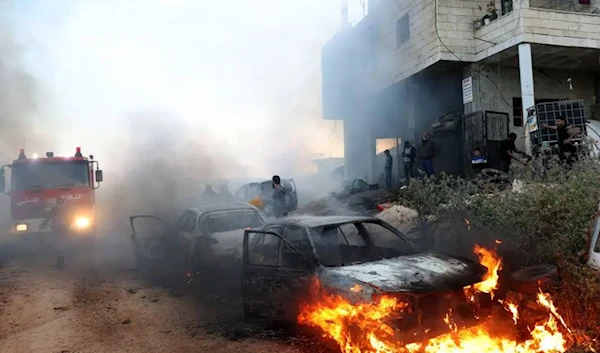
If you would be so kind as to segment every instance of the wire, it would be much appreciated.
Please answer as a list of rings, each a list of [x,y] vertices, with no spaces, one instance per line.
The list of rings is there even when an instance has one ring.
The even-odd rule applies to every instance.
[[[438,0],[435,0],[434,19],[436,36],[439,41],[449,53],[453,55],[460,63],[466,63],[459,57],[444,43],[439,34],[438,26],[437,21],[438,4]],[[495,81],[488,76],[484,74],[479,70],[473,67],[471,68],[481,76],[486,77],[495,87],[501,98],[507,106],[508,105],[511,109],[514,106],[508,102],[502,94],[498,85]]]
[[[337,120],[334,120],[334,125],[332,130],[330,134],[329,135],[330,138],[335,132],[337,124]]]

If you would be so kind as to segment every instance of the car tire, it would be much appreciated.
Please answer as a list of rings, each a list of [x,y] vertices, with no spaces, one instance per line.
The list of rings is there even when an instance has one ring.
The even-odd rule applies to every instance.
[[[542,264],[540,265],[535,265],[523,268],[513,273],[509,280],[509,286],[510,290],[523,294],[537,294],[540,290],[547,291],[551,285],[552,281],[558,276],[558,270],[556,266],[548,264]]]

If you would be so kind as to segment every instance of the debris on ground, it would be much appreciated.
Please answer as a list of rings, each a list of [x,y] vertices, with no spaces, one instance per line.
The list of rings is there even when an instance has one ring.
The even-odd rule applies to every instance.
[[[415,228],[418,224],[418,213],[416,210],[400,205],[394,205],[387,208],[377,215],[375,216],[390,224],[395,227],[404,232],[408,232]]]
[[[125,324],[130,324],[131,322],[131,320],[129,319],[125,319],[127,320],[122,321],[122,324],[127,325]]]

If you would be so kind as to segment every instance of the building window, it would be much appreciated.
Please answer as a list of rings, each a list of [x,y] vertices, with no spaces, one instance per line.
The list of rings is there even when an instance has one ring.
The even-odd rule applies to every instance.
[[[396,32],[397,46],[399,46],[406,42],[410,37],[410,33],[409,14],[407,13],[396,22]]]
[[[522,98],[520,97],[516,97],[514,98],[513,99],[513,126],[518,127],[524,126],[523,125],[522,108]]]

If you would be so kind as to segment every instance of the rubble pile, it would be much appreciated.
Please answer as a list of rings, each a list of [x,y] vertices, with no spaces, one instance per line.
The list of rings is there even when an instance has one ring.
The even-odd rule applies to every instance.
[[[404,232],[408,232],[414,228],[418,225],[418,213],[416,210],[400,205],[394,205],[390,207],[385,209],[380,213],[376,217],[390,224],[395,227]]]

